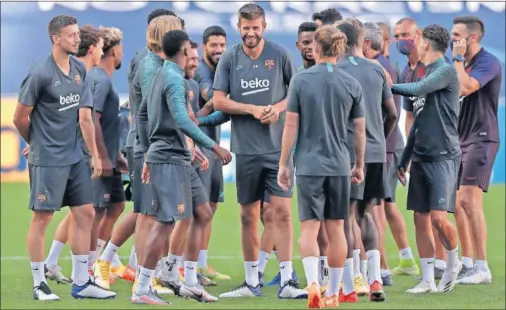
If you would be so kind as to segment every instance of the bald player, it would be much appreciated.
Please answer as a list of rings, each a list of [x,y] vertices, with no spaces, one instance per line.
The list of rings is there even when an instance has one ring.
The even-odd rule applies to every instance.
[[[408,62],[401,72],[399,83],[407,83],[419,81],[425,74],[425,67],[419,60],[419,56],[414,44],[416,38],[421,37],[421,32],[415,20],[410,18],[403,18],[397,22],[394,28],[394,37],[398,51],[408,58]],[[437,235],[437,231],[433,230],[436,250],[435,248],[435,279],[440,279],[442,276],[446,267],[446,252]],[[413,104],[417,97],[404,97],[403,108],[406,112],[405,131],[405,136],[408,136],[414,120],[413,109]]]

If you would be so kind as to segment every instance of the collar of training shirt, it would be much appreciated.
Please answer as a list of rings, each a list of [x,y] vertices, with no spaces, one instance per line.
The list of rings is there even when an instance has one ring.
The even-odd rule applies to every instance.
[[[184,70],[182,68],[172,61],[168,60],[165,60],[164,65],[164,67],[166,67],[174,70],[182,75],[184,74]]]

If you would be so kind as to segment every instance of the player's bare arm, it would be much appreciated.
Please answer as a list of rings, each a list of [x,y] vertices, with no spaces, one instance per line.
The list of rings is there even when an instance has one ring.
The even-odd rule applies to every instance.
[[[260,120],[263,116],[265,112],[264,111],[265,107],[248,104],[239,103],[229,98],[227,98],[227,94],[224,92],[219,90],[215,90],[214,95],[214,108],[219,111],[229,114],[247,115],[251,115]]]
[[[26,143],[30,144],[30,122],[29,117],[33,109],[33,106],[27,106],[21,103],[18,103],[15,111],[13,119],[13,123],[20,134]]]
[[[101,159],[102,163],[103,172],[105,176],[112,175],[112,164],[105,145],[102,128],[100,124],[100,120],[102,116],[102,113],[94,112],[94,125],[95,137],[96,147],[99,155]]]
[[[352,171],[352,182],[359,183],[363,181],[364,175],[363,169],[364,167],[365,150],[366,146],[365,117],[363,117],[354,119],[354,140],[355,162],[355,166]]]
[[[214,100],[212,97],[210,100],[206,102],[206,103],[197,113],[197,117],[203,117],[208,115],[212,113],[214,109]]]
[[[102,164],[100,155],[97,149],[95,136],[95,132],[92,115],[92,109],[85,107],[79,109],[79,123],[83,137],[88,148],[91,154],[92,158],[93,173],[92,178],[97,178],[101,176],[103,172]]]
[[[388,138],[395,128],[397,123],[397,117],[398,119],[397,111],[394,100],[392,96],[383,102],[383,110],[385,114],[384,129],[385,138]]]
[[[412,111],[404,111],[406,112],[405,129],[405,136],[408,136],[414,121],[414,115]]]

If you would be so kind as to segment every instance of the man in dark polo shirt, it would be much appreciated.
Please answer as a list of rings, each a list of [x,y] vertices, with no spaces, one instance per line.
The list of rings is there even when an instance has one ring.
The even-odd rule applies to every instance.
[[[394,38],[398,51],[402,54],[407,56],[408,62],[401,72],[399,83],[407,83],[419,81],[425,74],[425,67],[419,60],[419,56],[414,44],[415,37],[421,37],[421,31],[414,19],[410,18],[403,18],[397,22],[394,28]],[[436,250],[435,248],[435,279],[440,279],[446,267],[446,253],[443,246],[439,241],[437,231],[433,230]],[[408,136],[414,120],[413,109],[413,103],[418,99],[415,97],[404,97],[403,108],[406,112],[405,129],[405,136]]]
[[[498,59],[480,46],[480,42],[484,35],[484,24],[479,18],[472,16],[456,17],[453,21],[452,37],[453,43],[453,63],[459,78],[461,101],[461,111],[459,117],[459,129],[462,158],[460,169],[460,184],[457,207],[461,210],[460,214],[465,220],[457,222],[460,231],[470,231],[469,246],[469,254],[463,257],[464,268],[460,275],[459,283],[470,284],[490,283],[492,279],[486,256],[486,225],[483,210],[483,192],[487,192],[494,162],[499,146],[499,138],[497,112],[501,83],[501,66]],[[473,255],[477,259],[473,268],[472,259]]]

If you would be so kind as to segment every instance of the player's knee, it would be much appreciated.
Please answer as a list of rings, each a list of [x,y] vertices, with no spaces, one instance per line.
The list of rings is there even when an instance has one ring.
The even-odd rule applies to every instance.
[[[213,214],[212,210],[209,204],[210,203],[204,203],[206,204],[199,205],[196,210],[195,216],[194,218],[201,224],[206,225],[212,220]]]
[[[432,211],[430,214],[430,218],[432,227],[438,231],[438,232],[441,231],[443,226],[446,219],[446,212],[438,211]]]
[[[461,210],[468,216],[472,216],[476,209],[475,208],[475,203],[472,198],[474,198],[472,196],[467,193],[461,193],[458,198],[458,203]]]
[[[72,216],[74,220],[74,223],[85,225],[89,225],[93,222],[97,215],[95,209],[91,206],[93,205],[85,205],[87,206],[75,207],[71,209],[72,213]],[[106,211],[102,209],[101,214],[99,210],[99,216],[103,216],[103,211]]]
[[[255,218],[255,213],[253,209],[254,208],[242,208],[241,213],[241,223],[243,227],[252,227],[256,220],[257,222],[258,218],[259,217]]]
[[[55,212],[41,212],[37,211],[33,213],[32,222],[32,227],[33,227],[40,231],[45,231],[51,220],[54,213]]]
[[[266,208],[265,204],[261,215],[264,225],[268,225],[274,222],[274,213],[272,209],[270,206]]]

